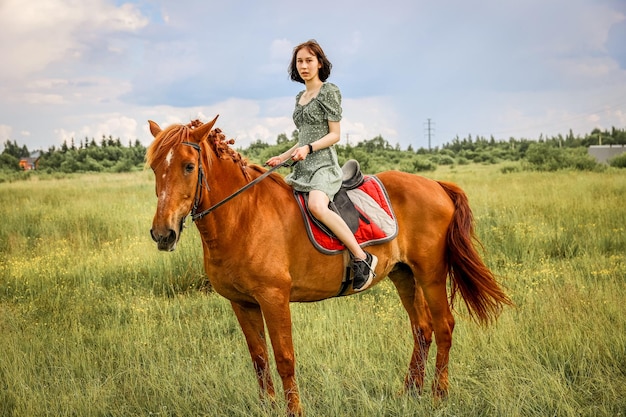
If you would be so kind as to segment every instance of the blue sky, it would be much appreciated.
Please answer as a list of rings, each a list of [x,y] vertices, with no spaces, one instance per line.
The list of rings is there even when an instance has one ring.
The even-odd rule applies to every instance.
[[[541,135],[584,134],[595,128],[626,127],[626,0],[447,0],[327,1],[298,3],[293,1],[109,0],[0,0],[0,144],[12,139],[32,150],[61,144],[65,140],[100,139],[103,134],[149,144],[148,118],[164,126],[199,118],[205,121],[220,113],[217,125],[242,148],[259,139],[273,144],[281,132],[290,136],[295,127],[291,119],[295,95],[304,87],[289,80],[287,70],[293,46],[312,37],[320,42],[334,66],[329,81],[339,85],[343,95],[342,141],[354,143],[381,135],[393,145],[427,147],[426,120],[432,122],[432,147],[472,134],[506,140],[510,137],[536,139]]]

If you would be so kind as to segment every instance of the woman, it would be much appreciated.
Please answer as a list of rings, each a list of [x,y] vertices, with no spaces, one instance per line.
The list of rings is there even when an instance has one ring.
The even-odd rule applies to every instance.
[[[333,145],[340,141],[341,93],[337,86],[325,82],[330,74],[332,66],[317,41],[311,40],[295,46],[289,68],[291,80],[305,84],[306,89],[297,94],[293,120],[299,130],[298,143],[281,155],[270,158],[266,163],[271,166],[279,165],[290,158],[299,162],[285,179],[295,190],[309,193],[308,205],[311,213],[334,233],[352,254],[353,290],[358,292],[367,288],[372,282],[377,261],[375,256],[363,250],[343,219],[329,208],[329,203],[340,188],[342,180],[342,171]]]

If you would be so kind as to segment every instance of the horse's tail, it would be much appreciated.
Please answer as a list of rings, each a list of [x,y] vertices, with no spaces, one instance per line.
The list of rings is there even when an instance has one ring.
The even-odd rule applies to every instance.
[[[481,324],[488,324],[497,318],[504,306],[513,304],[495,279],[494,275],[484,263],[476,249],[475,244],[482,246],[475,235],[473,215],[466,195],[461,188],[452,183],[439,181],[439,183],[452,200],[455,206],[455,211],[447,232],[447,243],[448,271],[451,278],[451,303],[453,303],[458,290],[467,307],[470,315]]]

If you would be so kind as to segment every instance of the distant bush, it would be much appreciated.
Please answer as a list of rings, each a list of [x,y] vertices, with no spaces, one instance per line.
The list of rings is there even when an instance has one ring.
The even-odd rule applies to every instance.
[[[534,143],[529,145],[525,155],[525,161],[524,165],[526,169],[540,171],[555,171],[563,169],[571,169],[585,171],[598,171],[604,169],[601,165],[597,163],[595,159],[587,153],[586,148],[559,148],[549,144],[543,143]]]
[[[414,172],[435,171],[438,165],[429,160],[424,158],[415,158],[413,161],[413,166]]]
[[[626,168],[626,153],[622,153],[622,154],[612,158],[609,160],[609,164],[611,167],[622,168]]]
[[[431,160],[420,155],[417,155],[410,159],[403,160],[398,164],[397,169],[404,172],[412,173],[428,171],[433,171],[437,169],[437,164],[431,161]]]
[[[455,161],[453,157],[449,155],[441,154],[439,155],[434,155],[430,157],[430,160],[434,163],[440,165],[454,165]]]
[[[4,151],[0,156],[0,170],[9,171],[17,171],[21,169],[19,165],[19,158],[16,157]]]
[[[475,163],[492,164],[496,164],[499,160],[493,155],[488,152],[481,152],[476,154],[473,160]]]
[[[26,180],[33,176],[35,172],[33,171],[24,171],[20,169],[18,170],[0,170],[0,183],[10,182],[9,183],[16,181]]]
[[[520,171],[520,167],[518,165],[514,165],[506,164],[508,165],[504,165],[500,170],[500,172],[505,174],[509,173],[518,172]]]

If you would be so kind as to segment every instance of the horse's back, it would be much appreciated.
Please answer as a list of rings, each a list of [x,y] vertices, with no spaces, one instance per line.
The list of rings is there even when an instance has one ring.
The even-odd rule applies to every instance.
[[[444,189],[438,182],[418,175],[395,171],[386,171],[376,175],[384,185],[389,197],[396,217],[398,221],[398,234],[388,254],[392,263],[397,262],[411,265],[414,273],[420,275],[424,272],[434,268],[440,270],[444,267],[447,248],[446,238],[455,212],[454,203]]]
[[[411,221],[417,221],[416,215],[422,220],[449,223],[454,211],[454,204],[445,190],[437,181],[413,174],[397,171],[385,171],[376,175],[382,181],[389,196],[395,213],[399,217],[407,214],[412,217]]]

